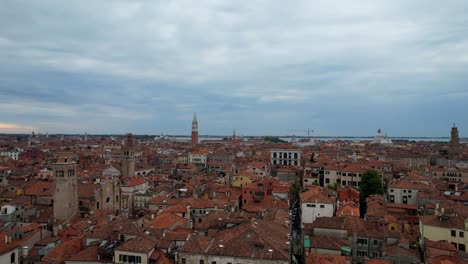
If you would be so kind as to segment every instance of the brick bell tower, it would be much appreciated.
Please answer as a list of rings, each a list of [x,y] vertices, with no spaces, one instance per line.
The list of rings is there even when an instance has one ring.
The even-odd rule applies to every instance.
[[[52,166],[55,191],[53,197],[54,218],[60,220],[66,220],[70,218],[78,212],[78,196],[77,189],[76,166],[72,153],[58,153],[56,162]]]
[[[192,125],[191,140],[192,145],[194,145],[198,144],[198,123],[196,115],[196,112],[193,117]]]
[[[122,172],[122,174],[123,178],[129,178],[134,176],[135,167],[134,146],[133,138],[133,134],[129,133],[128,132],[125,145],[123,148]]]

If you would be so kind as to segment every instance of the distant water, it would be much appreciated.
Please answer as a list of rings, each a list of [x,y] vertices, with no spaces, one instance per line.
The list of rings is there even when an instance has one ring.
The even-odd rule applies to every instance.
[[[354,142],[363,141],[371,141],[375,139],[372,137],[314,137],[313,139],[317,141],[332,141],[336,140],[351,141],[356,141]],[[420,137],[416,138],[400,137],[402,138],[396,137],[392,137],[391,140],[394,141],[403,140],[420,142],[423,141],[428,142],[432,141],[439,142],[447,142],[451,140],[449,138],[445,138],[433,137],[435,138],[427,137]],[[290,142],[292,139],[292,137],[289,137],[280,139]],[[296,138],[296,140],[302,139],[300,138]]]
[[[420,142],[423,141],[427,142],[431,141],[438,142],[446,142],[450,141],[450,138],[444,137],[390,137],[391,141],[399,140],[403,140]],[[313,140],[318,141],[333,141],[335,140],[352,141],[356,142],[361,141],[371,141],[375,138],[371,137],[312,137]],[[205,140],[221,140],[224,138],[220,136],[200,136],[199,139],[200,141]],[[172,138],[178,140],[190,140],[190,136],[177,136]],[[283,141],[291,142],[294,137],[280,137]],[[263,138],[259,136],[253,137],[247,136],[246,138]],[[305,139],[303,137],[296,137],[295,140]]]

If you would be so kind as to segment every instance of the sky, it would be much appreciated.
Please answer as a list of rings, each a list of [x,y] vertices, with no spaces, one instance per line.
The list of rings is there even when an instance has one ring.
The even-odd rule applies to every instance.
[[[78,133],[99,134],[131,132],[135,134],[190,134],[192,116],[197,113],[200,134],[230,135],[235,127],[237,135],[306,135],[306,129],[314,130],[313,136],[372,136],[379,127],[390,136],[450,136],[450,128],[455,121],[462,137],[468,135],[468,1],[398,0],[339,1],[327,0],[282,1],[274,0],[224,1],[220,0],[204,1],[94,1],[4,0],[0,5],[0,133]]]

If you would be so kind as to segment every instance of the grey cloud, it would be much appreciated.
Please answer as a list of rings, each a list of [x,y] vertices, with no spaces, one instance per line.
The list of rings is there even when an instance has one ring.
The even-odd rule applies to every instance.
[[[403,132],[410,134],[422,133],[420,118],[428,111],[422,106],[430,101],[433,105],[450,103],[460,106],[459,111],[447,109],[446,114],[462,124],[468,122],[467,117],[457,113],[467,111],[466,102],[468,78],[464,71],[468,65],[468,17],[464,12],[468,5],[465,1],[452,1],[448,3],[418,1],[300,1],[286,4],[284,1],[249,1],[246,5],[237,1],[122,1],[67,2],[66,6],[62,1],[5,1],[0,10],[0,100],[5,103],[0,117],[10,122],[21,119],[24,124],[30,114],[31,122],[42,122],[47,128],[47,116],[58,118],[48,128],[57,130],[62,121],[65,130],[67,121],[65,117],[76,118],[76,122],[89,125],[81,116],[89,118],[97,125],[107,126],[106,130],[119,129],[119,127],[109,124],[119,118],[136,132],[158,130],[182,132],[188,129],[186,124],[179,124],[187,119],[189,123],[192,112],[199,112],[207,125],[206,132],[230,133],[234,124],[241,130],[262,133],[281,129],[285,118],[294,127],[302,118],[315,122],[317,129],[332,134],[347,133],[338,129],[337,122],[344,128],[376,117],[370,114],[378,102],[388,111],[381,115],[394,116],[404,105],[413,103],[412,128]],[[339,117],[344,115],[340,111],[355,109],[360,116]],[[354,130],[349,133],[369,134],[368,127]],[[210,117],[217,119],[218,125],[209,126]],[[40,120],[33,121],[32,116],[42,116]],[[398,124],[388,124],[397,131]]]

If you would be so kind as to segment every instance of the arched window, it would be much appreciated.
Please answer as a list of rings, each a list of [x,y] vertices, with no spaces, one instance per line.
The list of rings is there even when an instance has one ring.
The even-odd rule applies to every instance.
[[[11,253],[10,259],[10,263],[16,263],[16,255],[14,251],[13,253]]]

